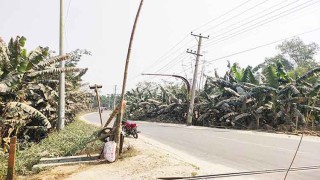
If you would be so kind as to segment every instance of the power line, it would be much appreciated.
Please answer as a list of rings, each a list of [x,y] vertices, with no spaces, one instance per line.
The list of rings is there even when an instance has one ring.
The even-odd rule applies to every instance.
[[[181,62],[186,58],[187,54],[183,53],[184,55],[179,58],[180,59],[175,61],[171,64],[167,65],[165,69],[163,68],[162,70],[161,68],[162,72],[166,72],[174,67],[176,67],[174,66]],[[159,69],[158,72],[160,71]]]
[[[311,33],[318,31],[320,31],[320,27],[317,27],[317,28],[304,32],[288,37],[280,39],[264,44],[257,46],[244,50],[234,53],[217,58],[207,61],[206,62],[207,64],[211,64],[216,61],[217,61],[230,57],[240,54],[241,54],[255,50],[260,48],[274,44],[280,42],[299,36]],[[192,68],[188,68],[184,70],[188,70]],[[200,65],[204,64],[202,63],[198,64]],[[180,74],[184,71],[181,72],[177,74]]]
[[[152,67],[160,61],[175,48],[180,44],[188,37],[189,37],[187,34],[186,36],[171,48],[165,53],[160,57],[152,64],[145,69],[148,69]]]
[[[140,76],[142,72],[147,71],[145,70],[150,70],[150,68],[152,69],[157,66],[160,61],[164,61],[168,59],[170,59],[168,58],[174,55],[185,46],[191,42],[191,40],[190,40],[182,45],[182,46],[174,51],[172,51],[188,37],[188,35],[186,36],[181,40],[172,48],[171,48],[165,53],[160,57],[153,63],[149,66],[138,73],[131,79],[129,80],[133,80]],[[170,62],[172,62],[171,60]]]
[[[208,61],[206,62],[210,64],[215,61],[216,61],[230,57],[240,54],[244,53],[257,49],[267,46],[283,41],[294,37],[299,36],[306,34],[313,33],[311,32],[319,31],[320,29],[320,27],[316,28],[312,30],[298,34],[288,37],[284,38],[274,41],[261,45],[251,48],[241,51],[234,53],[224,56]]]
[[[290,6],[298,2],[300,0],[297,0],[295,1],[280,7],[272,11],[265,14],[261,14],[261,12],[255,14],[251,17],[255,17],[257,15],[261,15],[257,17],[251,20],[241,24],[238,26],[227,31],[214,36],[214,39],[210,41],[212,41],[216,40],[216,38],[226,34],[229,32],[233,32],[231,31],[236,30],[239,28],[243,27],[245,25],[249,24],[258,20],[262,19],[264,20],[258,22],[261,22],[269,19],[263,19],[265,17],[278,11],[285,8]],[[240,23],[238,22],[243,22],[244,20],[242,20],[241,20],[234,24],[225,28],[226,29],[235,25],[236,24]],[[273,6],[267,9],[262,11],[263,12],[270,10],[275,6]],[[217,34],[219,32],[214,32],[214,34]],[[283,4],[282,3],[275,5],[277,6],[281,4]],[[251,18],[246,18],[245,20],[246,20]],[[278,13],[276,16],[279,15]],[[251,24],[250,26],[252,26]]]
[[[241,20],[222,29],[221,29],[218,31],[212,33],[212,34],[216,34],[220,31],[222,31],[229,28],[234,26],[247,20],[252,18],[253,17],[254,17],[261,14],[265,12],[273,9],[273,8],[278,6],[284,3],[285,2],[289,1],[288,0],[284,0],[286,1],[283,1],[270,7],[259,12],[251,16]],[[213,29],[215,28],[210,28]]]
[[[154,73],[158,73],[162,70],[168,67],[169,67],[169,65],[173,62],[175,61],[173,60],[179,59],[181,59],[175,62],[176,64],[181,61],[183,60],[186,55],[184,52],[182,53],[175,58],[171,61],[166,64],[166,65],[154,72]],[[152,77],[150,80],[154,79],[156,77]],[[171,68],[174,67],[172,64]],[[166,70],[162,72],[168,71]]]
[[[252,20],[241,25],[226,32],[229,32],[233,30],[237,29],[237,28],[250,23],[255,21],[256,20],[260,19],[265,16],[273,13],[279,10],[289,6],[297,2],[299,0],[292,2],[288,4],[270,12]],[[260,3],[246,10],[251,10],[256,7],[262,4],[263,3],[267,2],[269,0],[267,0]],[[205,47],[209,47],[208,45],[215,43],[216,43],[215,41],[211,43],[205,45]],[[264,12],[271,9],[272,8],[276,6],[273,6],[263,11]],[[269,19],[265,19],[255,24],[254,25],[255,25]],[[214,38],[215,40],[215,38],[220,36],[226,33],[222,33]],[[238,15],[245,14],[243,13],[247,11],[244,11],[239,14],[236,15]],[[300,6],[296,6],[296,7],[289,9],[290,10],[294,9]],[[217,40],[222,40],[222,38],[228,37],[228,35]],[[289,10],[279,13],[281,14],[288,11]],[[283,2],[280,3],[276,5],[277,6],[283,3]],[[235,17],[234,15],[233,17],[228,19],[229,20]],[[311,1],[313,0],[309,1],[306,3],[311,2],[313,2]],[[272,17],[276,17],[276,16],[280,14],[278,14],[277,15]],[[277,19],[273,19],[272,21],[276,20]],[[303,5],[307,3],[302,4]],[[279,18],[283,16],[278,17]],[[299,8],[302,9],[304,8]],[[284,2],[286,2],[285,0]],[[289,14],[291,14],[290,12]],[[286,15],[288,15],[287,13]],[[231,26],[233,26],[232,24]],[[248,26],[251,27],[252,25],[251,26]],[[248,27],[247,28],[244,29],[247,29]],[[242,31],[241,33],[243,33]]]
[[[208,32],[209,30],[221,25],[224,24],[229,21],[237,17],[238,17],[243,14],[247,13],[251,10],[269,1],[270,0],[266,0],[262,2],[253,6],[254,7],[250,7],[250,8],[243,11],[235,15],[230,18],[229,18],[226,20],[225,20],[218,24],[209,28],[208,28],[202,32]]]
[[[299,143],[297,147],[293,158],[288,169],[287,170],[285,175],[284,180],[286,180],[288,174],[292,166],[297,154],[301,144],[303,137],[304,134],[302,133]]]
[[[195,31],[211,23],[212,22],[213,22],[224,16],[229,14],[233,11],[237,9],[250,2],[251,1],[253,0],[249,0],[245,1],[244,3],[242,3],[228,11],[221,15],[215,18],[200,26],[194,29],[193,31]]]
[[[67,22],[69,13],[70,7],[72,0],[70,0],[68,5],[67,12],[65,20],[65,22]]]
[[[298,8],[301,5],[295,6],[295,7],[282,12],[276,15],[266,19],[258,22],[252,25],[242,29],[241,30],[228,35],[222,37],[213,42],[207,44],[204,46],[208,47],[213,45],[231,38],[240,34],[244,33],[261,26],[274,21],[280,18],[291,14],[302,10],[315,4],[320,2],[320,1],[316,1],[311,4]],[[312,0],[302,4],[303,5],[307,4],[308,3],[314,1]],[[282,13],[289,12],[287,11],[291,11],[291,12],[284,14]],[[284,15],[279,16],[277,16],[281,14],[283,14]],[[270,19],[274,17],[276,18],[272,19]],[[296,9],[297,8],[299,9]],[[269,21],[266,21],[267,20]]]
[[[68,34],[67,31],[68,28],[67,27],[68,22],[67,19],[68,21],[69,12],[71,4],[71,1],[73,0],[69,0],[68,8],[67,9],[67,13],[64,21],[65,23],[64,27],[65,25],[65,31],[64,32],[66,44],[67,49],[68,49],[68,45],[69,45],[67,34]]]
[[[220,18],[229,14],[233,11],[252,1],[253,0],[248,0],[243,3],[242,3],[235,7],[223,14],[217,17],[202,25],[197,28],[194,29],[194,31],[199,29]],[[168,54],[175,48],[185,40],[188,36],[189,35],[187,35],[172,48],[170,49],[159,58],[152,64],[145,69],[149,69],[151,67],[155,67],[153,66],[159,62],[159,61],[163,60],[164,57],[168,57],[171,55],[168,56],[167,54]],[[136,74],[138,75],[134,76],[134,79],[138,77],[139,75],[140,77],[140,74]],[[190,41],[185,44],[188,44],[192,41]],[[177,50],[177,51],[181,49],[182,47],[178,49]],[[142,73],[144,71],[143,69]],[[269,0],[265,0],[267,1]]]
[[[209,61],[208,61],[210,65],[213,61],[216,61],[225,58],[233,56],[239,54],[254,50],[256,49],[270,45],[284,40],[289,38],[286,38],[282,39],[272,42],[255,47],[242,51],[225,56]],[[296,12],[312,5],[319,2],[315,2],[309,5],[299,8],[300,9],[293,11]],[[315,31],[320,29],[316,29],[303,33],[292,36],[293,37],[301,35]],[[305,4],[306,4],[313,1],[308,1],[308,2],[301,4],[300,5],[300,6]],[[276,20],[276,19],[272,19],[271,21],[264,22],[267,23]],[[298,6],[295,7],[288,10],[290,10],[296,9]],[[292,14],[294,12],[290,12],[284,15]],[[278,17],[277,16],[277,20],[279,18],[284,16],[285,15]],[[279,14],[289,11],[287,10],[281,13]],[[188,68],[183,71],[190,69],[191,68]],[[273,17],[275,17],[274,15]],[[209,47],[208,45],[207,47]],[[180,74],[179,72],[178,74]]]

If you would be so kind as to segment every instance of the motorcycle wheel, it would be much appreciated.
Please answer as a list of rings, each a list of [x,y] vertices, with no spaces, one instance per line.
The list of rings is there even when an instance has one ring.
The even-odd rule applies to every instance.
[[[137,131],[134,131],[132,135],[133,135],[133,137],[137,139],[138,138],[138,134]]]

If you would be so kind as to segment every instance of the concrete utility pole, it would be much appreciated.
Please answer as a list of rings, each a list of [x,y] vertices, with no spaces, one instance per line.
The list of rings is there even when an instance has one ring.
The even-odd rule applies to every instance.
[[[103,127],[102,117],[101,110],[100,96],[98,90],[98,88],[102,88],[102,85],[98,85],[96,84],[93,86],[89,86],[90,89],[94,89],[96,94],[97,100],[99,111],[100,119],[101,123],[101,127]]]
[[[65,121],[65,73],[63,72],[61,72],[59,76],[59,103],[58,116],[57,129],[60,130],[64,129]],[[60,23],[59,42],[59,55],[63,55],[64,53],[64,36],[63,38],[64,31],[63,12],[63,0],[60,0]],[[60,68],[65,68],[65,64],[64,61],[61,61],[60,64]]]
[[[115,85],[114,92],[113,106],[113,110],[115,110],[116,106],[116,95],[117,85]]]
[[[201,48],[202,38],[208,39],[209,37],[210,36],[205,37],[200,34],[198,35],[194,35],[196,34],[191,33],[191,35],[199,38],[198,43],[198,47],[197,52],[190,50],[192,51],[187,50],[187,54],[188,53],[196,55],[195,69],[194,72],[192,87],[190,101],[188,113],[187,118],[187,125],[192,125],[192,121],[194,105],[195,94],[197,82],[198,66],[198,64],[200,56],[203,56],[200,53]]]

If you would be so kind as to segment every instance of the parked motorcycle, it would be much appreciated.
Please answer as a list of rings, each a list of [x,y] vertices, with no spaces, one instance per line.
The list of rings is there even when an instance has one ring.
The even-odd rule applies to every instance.
[[[138,137],[139,130],[138,132],[136,123],[131,122],[127,121],[122,121],[122,130],[125,134],[125,136],[127,136],[131,135],[135,138],[139,138]]]

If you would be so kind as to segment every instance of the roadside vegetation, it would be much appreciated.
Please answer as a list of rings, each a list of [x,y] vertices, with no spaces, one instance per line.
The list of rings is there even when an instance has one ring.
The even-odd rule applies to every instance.
[[[320,87],[320,83],[318,75],[320,68],[319,64],[314,58],[319,49],[318,45],[314,43],[306,44],[298,38],[295,38],[284,42],[276,47],[280,53],[273,57],[264,59],[266,61],[255,67],[248,66],[242,69],[238,63],[231,64],[229,61],[225,75],[221,76],[217,73],[205,75],[206,81],[204,87],[196,92],[195,106],[193,120],[194,125],[214,127],[223,127],[241,129],[261,129],[291,132],[299,130],[320,130],[320,121],[319,117],[320,109],[320,96],[319,91]],[[163,85],[150,82],[143,82],[127,93],[127,113],[128,118],[139,120],[153,120],[166,122],[185,123],[188,101],[188,93],[185,84],[167,83]]]
[[[100,129],[94,125],[88,124],[78,119],[71,123],[67,126],[63,130],[59,132],[55,131],[49,134],[48,137],[43,140],[39,143],[30,143],[23,150],[19,148],[17,152],[16,163],[16,172],[19,174],[24,175],[32,173],[31,169],[33,165],[37,164],[41,158],[46,157],[58,157],[76,155],[91,153],[100,153],[102,145],[102,141],[95,141],[91,143],[87,146],[87,142],[93,138],[92,134]],[[2,154],[0,157],[0,179],[4,178],[6,174],[7,167],[7,155]]]
[[[18,140],[18,146],[16,168],[18,173],[23,174],[29,171],[34,164],[42,157],[50,157],[72,155],[78,153],[79,147],[77,146],[83,145],[83,139],[92,135],[94,128],[79,121],[72,122],[76,119],[76,115],[87,109],[91,99],[91,94],[82,90],[83,83],[81,78],[87,71],[87,69],[77,68],[77,64],[83,55],[90,55],[90,52],[86,50],[77,50],[62,56],[53,56],[54,52],[49,50],[49,48],[40,46],[29,52],[24,47],[26,43],[26,38],[17,36],[14,40],[12,37],[7,45],[0,37],[0,146],[0,177],[3,176],[6,170],[8,152],[10,137],[17,136]],[[55,130],[57,121],[58,99],[58,77],[61,72],[66,72],[66,124],[73,123],[59,134]],[[60,68],[58,66],[61,61],[66,61],[66,68]]]

